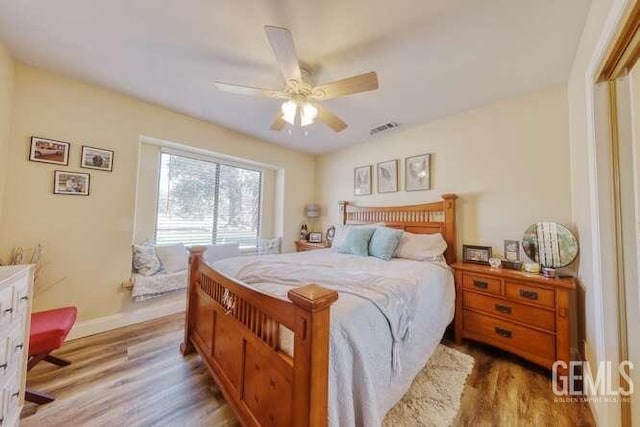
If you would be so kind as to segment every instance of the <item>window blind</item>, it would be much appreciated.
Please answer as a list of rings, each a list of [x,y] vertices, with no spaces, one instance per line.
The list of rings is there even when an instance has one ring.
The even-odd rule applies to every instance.
[[[158,245],[177,243],[188,245],[237,242],[243,250],[256,250],[258,243],[261,220],[262,172],[254,169],[220,163],[216,161],[163,152],[161,156],[155,240]]]

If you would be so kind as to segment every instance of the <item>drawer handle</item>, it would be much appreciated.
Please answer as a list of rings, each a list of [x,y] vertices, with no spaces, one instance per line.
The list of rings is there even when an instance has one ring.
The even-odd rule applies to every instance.
[[[7,370],[6,369],[8,365],[9,364],[5,363],[1,365],[0,364],[0,368],[2,368],[3,370]]]
[[[508,330],[499,327],[495,327],[494,329],[496,334],[506,338],[511,338],[512,336],[512,332]]]
[[[17,350],[22,350],[24,346],[23,343],[21,343],[15,346],[16,351]]]
[[[533,291],[522,289],[520,289],[519,293],[520,297],[527,298],[525,299],[537,300],[538,298],[538,293]]]
[[[499,312],[506,314],[511,314],[512,312],[512,308],[509,306],[501,304],[495,304],[495,309]]]
[[[29,300],[29,296],[22,296],[20,299],[20,301],[25,301]]]
[[[7,308],[9,309],[5,309],[4,312],[5,313],[11,313],[13,312],[13,308]]]
[[[483,289],[487,289],[488,287],[488,283],[486,282],[481,281],[477,280],[475,280],[474,279],[473,284],[476,288]]]
[[[19,391],[15,392],[10,396],[13,398],[15,398],[19,396]]]

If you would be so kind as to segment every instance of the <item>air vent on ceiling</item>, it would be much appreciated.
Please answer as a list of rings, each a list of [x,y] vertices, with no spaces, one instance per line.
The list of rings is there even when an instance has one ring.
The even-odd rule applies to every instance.
[[[395,122],[389,122],[384,124],[383,124],[371,129],[370,131],[370,135],[373,136],[383,132],[387,132],[397,128],[398,124]]]

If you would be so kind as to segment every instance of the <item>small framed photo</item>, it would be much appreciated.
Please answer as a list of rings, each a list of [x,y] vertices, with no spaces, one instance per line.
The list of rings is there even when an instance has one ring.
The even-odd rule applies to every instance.
[[[354,169],[354,195],[368,195],[372,194],[372,165],[359,167]]]
[[[107,171],[111,172],[113,169],[113,165],[114,151],[82,145],[81,162],[81,167],[84,168]]]
[[[54,164],[67,166],[69,159],[70,143],[32,136],[31,139],[30,154],[29,159],[30,161]]]
[[[430,154],[424,154],[405,158],[405,190],[408,191],[430,190]]]
[[[54,194],[71,195],[88,196],[90,187],[90,174],[86,173],[71,172],[56,170],[54,173],[54,188],[53,190]]]
[[[378,193],[383,193],[398,192],[398,160],[389,160],[391,161],[382,162],[377,164],[377,189]]]
[[[506,260],[511,261],[520,261],[520,246],[519,241],[515,240],[504,240],[504,256]]]
[[[308,241],[311,243],[321,243],[322,241],[322,233],[318,232],[310,232],[308,237]]]
[[[492,256],[492,247],[488,246],[463,245],[463,262],[468,263],[473,263],[478,264],[489,265],[489,260]]]

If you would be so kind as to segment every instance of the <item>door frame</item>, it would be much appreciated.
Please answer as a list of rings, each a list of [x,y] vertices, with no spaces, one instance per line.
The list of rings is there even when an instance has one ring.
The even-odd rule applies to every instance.
[[[596,182],[592,189],[596,199],[601,202],[611,202],[614,210],[605,210],[600,202],[596,211],[595,224],[599,233],[600,245],[599,250],[603,252],[608,247],[613,249],[613,260],[609,274],[603,274],[601,281],[603,301],[605,297],[604,284],[611,283],[606,276],[615,283],[617,315],[614,320],[603,311],[603,327],[607,327],[606,322],[610,323],[608,328],[617,330],[617,361],[629,360],[629,354],[627,320],[627,306],[626,285],[624,275],[624,256],[622,232],[622,214],[619,160],[619,138],[620,134],[619,123],[617,80],[627,75],[640,57],[640,1],[634,0],[628,2],[602,57],[594,84],[594,127],[607,127],[606,131],[595,129],[594,146]],[[631,403],[623,399],[620,403],[620,424],[625,427],[632,425]],[[608,152],[598,156],[598,146]],[[598,92],[605,93],[606,98],[595,96]],[[624,377],[619,377],[619,384],[624,383]],[[603,273],[607,270],[603,265]]]

